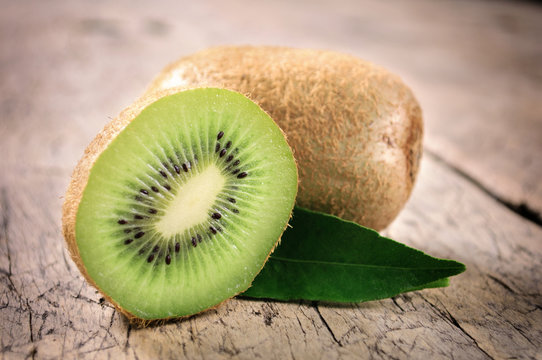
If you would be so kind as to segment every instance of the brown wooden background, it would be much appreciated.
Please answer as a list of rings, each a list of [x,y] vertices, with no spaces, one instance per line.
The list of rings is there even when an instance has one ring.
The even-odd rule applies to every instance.
[[[206,1],[0,1],[0,358],[85,358],[304,359],[366,358],[483,359],[542,359],[542,115],[542,5],[517,1],[390,0]],[[467,272],[453,279],[449,288],[419,291],[376,302],[340,306],[306,302],[290,303],[235,300],[200,316],[146,329],[135,329],[85,283],[65,251],[60,231],[60,206],[72,170],[87,144],[108,120],[139,96],[160,68],[179,57],[216,44],[266,44],[331,49],[355,54],[399,73],[418,95],[426,122],[425,152],[419,180],[406,208],[385,234],[436,256],[458,259],[468,266]]]

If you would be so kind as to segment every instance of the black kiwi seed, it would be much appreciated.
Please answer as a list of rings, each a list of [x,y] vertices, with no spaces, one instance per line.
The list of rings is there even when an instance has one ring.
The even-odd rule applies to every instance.
[[[215,148],[215,152],[218,152],[220,149],[220,143],[217,142]]]
[[[133,242],[133,239],[126,239],[124,242],[125,245],[127,245]]]
[[[217,140],[219,140],[223,137],[224,133],[223,131],[220,131],[217,136]]]
[[[127,221],[123,219],[119,219],[121,220],[118,220],[118,224],[122,225],[127,223]]]
[[[143,232],[139,232],[133,236],[137,239],[142,237],[142,235],[143,237],[145,233]]]
[[[133,217],[136,219],[140,219],[139,220],[143,219],[143,216],[137,214]]]
[[[191,242],[194,248],[195,247],[197,246],[197,242],[195,237],[193,237],[191,238]]]
[[[124,232],[125,233],[127,234],[131,232],[133,230],[129,229],[125,229]]]
[[[163,185],[165,189],[166,188],[169,192],[171,190],[171,186],[169,184],[165,184]]]
[[[188,172],[190,168],[190,164],[188,161],[188,163],[184,163],[183,162],[182,167],[185,172]]]
[[[232,142],[230,141],[228,141],[225,146],[226,149],[230,148],[232,144]]]
[[[228,162],[232,160],[233,159],[233,155],[229,155],[226,160],[226,162]]]
[[[239,210],[235,208],[231,210],[235,213],[239,213]]]
[[[165,261],[168,266],[171,262],[171,257],[168,253],[168,255],[166,255],[165,260]]]
[[[232,173],[233,175],[237,174],[240,170],[241,169],[235,169]]]
[[[156,214],[157,212],[157,210],[155,209],[150,208],[148,212],[152,214]]]
[[[236,200],[233,198],[228,198],[228,201],[232,203],[236,203]]]
[[[219,156],[222,157],[226,154],[227,150],[226,149],[222,149],[220,152]]]
[[[148,263],[152,262],[154,258],[154,254],[151,254],[147,259],[147,261]]]
[[[215,227],[211,226],[210,225],[209,230],[214,234],[216,234],[217,233],[217,229]]]
[[[162,170],[160,170],[159,173],[165,178],[167,178],[167,174]]]
[[[202,238],[200,234],[199,234],[197,234],[198,243],[199,241],[201,244]]]
[[[217,219],[217,220],[221,218],[222,217],[220,213],[213,213],[212,216],[213,219]]]
[[[153,191],[158,193],[159,191],[159,190],[156,186],[152,186],[151,188]]]
[[[142,255],[145,251],[144,247],[143,249],[142,247],[138,252],[139,255]]]
[[[159,248],[158,244],[157,246],[156,244],[152,251],[154,253],[158,252]]]
[[[143,194],[148,195],[149,194],[147,190],[143,189],[142,189],[139,191]]]
[[[237,160],[231,165],[235,166],[239,165],[240,161],[241,160]]]
[[[245,178],[248,174],[247,172],[242,172],[236,176],[238,177],[236,178],[242,179],[240,178]]]
[[[180,243],[178,242],[176,242],[175,247],[175,251],[177,254],[180,250]]]
[[[177,174],[180,174],[180,170],[179,166],[175,165],[174,164],[174,169]]]

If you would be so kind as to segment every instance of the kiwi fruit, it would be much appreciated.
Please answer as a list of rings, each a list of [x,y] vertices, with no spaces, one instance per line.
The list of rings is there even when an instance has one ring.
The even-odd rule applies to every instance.
[[[304,207],[333,214],[377,230],[385,228],[397,215],[409,197],[416,178],[422,151],[423,124],[420,107],[411,91],[398,77],[380,67],[350,55],[327,51],[273,47],[228,46],[211,48],[185,57],[166,67],[150,85],[149,91],[180,86],[219,86],[244,93],[268,112],[286,134],[295,154],[298,165],[300,181],[297,203]]]
[[[243,95],[229,90],[214,88],[199,88],[188,90],[171,89],[148,95],[129,107],[103,129],[90,144],[74,171],[63,205],[63,232],[70,254],[86,279],[92,284],[120,311],[135,322],[189,316],[213,307],[247,289],[276,245],[291,215],[297,191],[297,170],[292,151],[279,127],[260,107]]]

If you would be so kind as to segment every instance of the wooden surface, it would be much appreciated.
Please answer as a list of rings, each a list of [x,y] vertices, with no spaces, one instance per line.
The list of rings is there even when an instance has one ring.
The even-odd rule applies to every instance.
[[[373,358],[542,359],[542,228],[538,220],[542,207],[542,45],[542,7],[532,3],[496,1],[281,1],[256,3],[247,1],[160,2],[156,5],[125,0],[113,2],[26,1],[0,1],[0,23],[0,358],[93,358],[298,359]],[[408,205],[385,234],[435,256],[457,259],[467,264],[467,272],[452,279],[451,287],[414,292],[380,301],[342,306],[308,302],[281,303],[235,299],[203,315],[145,329],[134,329],[84,281],[66,253],[60,231],[60,209],[71,171],[88,143],[107,121],[142,93],[154,75],[171,60],[215,44],[270,44],[332,49],[351,53],[385,66],[401,75],[416,93],[424,110],[426,126],[426,150],[419,179]]]

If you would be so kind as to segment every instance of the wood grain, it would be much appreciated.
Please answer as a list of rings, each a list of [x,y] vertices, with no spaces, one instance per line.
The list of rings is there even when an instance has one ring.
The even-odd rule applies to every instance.
[[[192,2],[189,7],[171,0],[152,7],[142,2],[72,2],[58,1],[0,2],[0,283],[0,359],[51,358],[174,358],[229,359],[378,358],[541,359],[542,337],[542,228],[510,211],[493,197],[540,210],[542,150],[539,96],[541,84],[540,7],[530,3],[470,1],[364,1],[268,2],[257,5],[242,1],[230,6],[222,2]],[[74,165],[94,135],[125,106],[142,93],[147,83],[169,61],[207,46],[229,43],[261,43],[336,49],[353,53],[381,64],[401,74],[417,93],[426,115],[428,152],[424,156],[421,173],[410,202],[385,234],[436,256],[456,259],[467,264],[467,272],[452,279],[451,287],[410,293],[377,302],[343,305],[306,302],[284,303],[236,299],[202,315],[145,329],[134,329],[84,281],[66,253],[60,231],[60,206]]]
[[[418,189],[404,213],[390,229],[388,235],[440,257],[456,258],[467,264],[468,272],[453,279],[449,288],[410,293],[386,300],[356,305],[340,305],[312,303],[287,303],[235,300],[200,316],[147,329],[134,329],[83,280],[64,250],[59,231],[59,220],[53,216],[59,213],[61,199],[56,195],[64,190],[65,174],[35,173],[31,179],[22,180],[15,175],[4,178],[0,200],[2,206],[1,289],[0,300],[2,350],[7,356],[18,355],[23,357],[35,351],[45,358],[61,356],[94,357],[98,351],[101,356],[125,356],[144,358],[175,358],[178,354],[206,358],[255,358],[354,357],[358,354],[370,354],[378,359],[396,356],[443,358],[507,358],[521,354],[523,358],[535,358],[542,343],[542,311],[540,279],[542,275],[542,230],[508,211],[429,156],[424,163]]]

